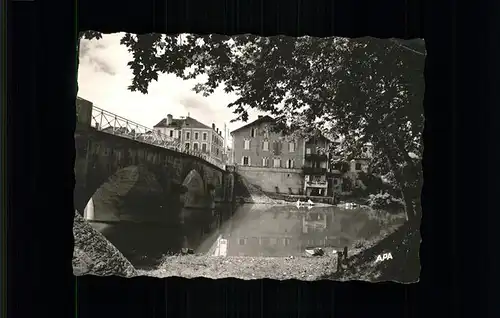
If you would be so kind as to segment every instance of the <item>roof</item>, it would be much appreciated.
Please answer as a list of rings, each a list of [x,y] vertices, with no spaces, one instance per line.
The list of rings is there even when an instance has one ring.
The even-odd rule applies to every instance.
[[[191,128],[208,129],[212,129],[212,128],[200,122],[195,119],[190,117],[186,117],[186,118],[177,119],[173,118],[171,124],[167,126],[167,118],[163,118],[159,123],[154,126],[154,128],[163,127],[169,127],[180,128],[187,127]]]
[[[232,134],[238,131],[251,126],[257,125],[264,122],[274,121],[274,118],[271,117],[267,115],[265,115],[239,128],[232,131],[231,134]]]

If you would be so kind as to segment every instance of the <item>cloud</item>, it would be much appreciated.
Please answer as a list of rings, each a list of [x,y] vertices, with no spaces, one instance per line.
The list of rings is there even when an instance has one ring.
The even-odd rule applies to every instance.
[[[208,111],[212,110],[210,104],[205,100],[203,100],[197,96],[185,96],[180,100],[180,104],[184,106],[184,108],[188,111]]]
[[[79,55],[80,63],[86,62],[88,65],[92,65],[97,72],[103,72],[110,75],[114,76],[116,73],[112,65],[108,63],[106,59],[101,56],[99,50],[105,50],[106,46],[101,42],[91,41],[82,39],[80,42],[80,48]]]
[[[226,106],[238,97],[233,94],[227,94],[219,87],[212,95],[205,97],[200,94],[195,93],[192,89],[198,80],[185,81],[172,74],[160,74],[157,81],[151,82],[148,94],[128,91],[133,75],[127,64],[132,58],[126,47],[120,44],[123,33],[114,34],[105,34],[101,40],[82,40],[80,45],[78,78],[79,96],[93,102],[96,106],[148,127],[152,127],[169,113],[176,117],[189,115],[207,125],[214,123],[219,129],[223,129],[225,123],[230,131],[240,127],[246,123],[229,123],[237,116]],[[253,110],[249,110],[250,120],[255,120],[260,112]]]

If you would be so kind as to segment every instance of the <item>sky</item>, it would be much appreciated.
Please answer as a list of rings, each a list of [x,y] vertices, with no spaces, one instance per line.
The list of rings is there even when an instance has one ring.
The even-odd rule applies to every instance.
[[[78,74],[78,96],[92,102],[96,106],[148,127],[152,127],[168,114],[172,114],[174,118],[187,115],[209,126],[213,123],[222,131],[226,123],[229,132],[246,124],[242,122],[229,123],[235,116],[227,105],[236,99],[237,95],[224,93],[221,87],[211,95],[206,97],[191,90],[197,80],[185,81],[171,74],[160,74],[157,81],[151,82],[148,94],[129,91],[127,87],[131,84],[133,76],[127,64],[133,57],[125,47],[119,43],[123,33],[105,34],[101,40],[82,40],[80,44],[80,54]],[[249,122],[255,120],[260,113],[254,110],[249,110]]]

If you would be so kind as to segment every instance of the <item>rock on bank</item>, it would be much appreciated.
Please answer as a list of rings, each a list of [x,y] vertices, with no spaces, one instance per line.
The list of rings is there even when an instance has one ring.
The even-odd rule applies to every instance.
[[[131,263],[124,257],[122,253],[99,232],[92,227],[89,223],[84,220],[78,212],[75,212],[73,231],[74,237],[73,271],[76,276],[90,274],[101,276],[114,275],[128,277],[134,276],[137,274],[135,269]]]

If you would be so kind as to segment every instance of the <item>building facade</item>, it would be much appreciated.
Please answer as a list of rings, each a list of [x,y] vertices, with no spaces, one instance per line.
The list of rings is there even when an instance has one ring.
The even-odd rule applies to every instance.
[[[302,166],[304,165],[304,141],[295,139],[273,131],[272,126],[275,120],[268,116],[260,116],[258,119],[238,129],[231,132],[232,140],[232,155],[231,162],[238,166],[238,170],[242,174],[252,183],[260,187],[263,191],[294,194],[300,194],[303,190]]]
[[[303,141],[293,139],[280,133],[272,131],[271,126],[274,120],[268,116],[262,116],[255,121],[231,132],[232,140],[233,162],[238,165],[247,166],[290,169],[301,168],[304,163],[304,145]]]
[[[372,147],[369,143],[363,147],[361,156],[347,163],[331,164],[334,158],[334,154],[331,150],[335,142],[329,139],[319,132],[313,137],[306,139],[294,139],[288,136],[272,131],[273,118],[269,116],[261,116],[256,120],[232,132],[231,162],[238,167],[240,174],[244,175],[249,182],[260,187],[264,191],[312,196],[331,197],[344,191],[344,178],[349,177],[355,185],[357,181],[356,175],[361,171],[367,172],[372,152]],[[342,169],[341,165],[346,165],[348,169]]]
[[[166,118],[162,119],[159,123],[154,126],[155,131],[174,139],[181,144],[184,149],[198,151],[207,154],[212,158],[220,162],[223,162],[225,153],[224,148],[224,138],[222,134],[222,131],[215,127],[215,123],[210,127],[189,116],[180,118],[173,118],[173,116],[169,114]]]
[[[342,192],[343,182],[343,175],[341,167],[337,164],[332,164],[335,158],[334,152],[331,150],[334,145],[340,142],[330,140],[320,133],[317,134],[317,135],[307,140],[305,144],[306,152],[305,150],[304,179],[304,193],[309,196],[326,196],[330,197]]]

